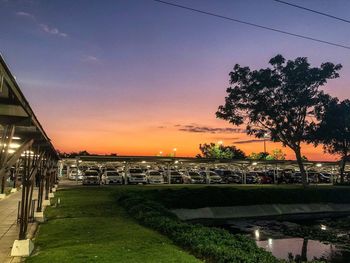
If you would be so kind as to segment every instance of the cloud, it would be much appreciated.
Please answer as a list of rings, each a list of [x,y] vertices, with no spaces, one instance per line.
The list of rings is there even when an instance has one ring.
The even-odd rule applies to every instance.
[[[210,138],[215,141],[232,141],[240,139],[239,137],[228,137],[218,136],[214,136]]]
[[[97,57],[92,55],[85,55],[82,57],[82,61],[84,62],[95,63],[99,63],[100,61],[101,60]]]
[[[214,127],[195,125],[180,125],[178,124],[174,126],[177,127],[179,131],[189,132],[194,133],[210,133],[214,134],[221,133],[245,133],[246,131],[245,129],[235,128],[228,128]]]
[[[35,20],[35,16],[32,14],[26,12],[20,11],[19,11],[15,13],[17,16],[25,17]]]
[[[236,144],[246,144],[258,142],[262,142],[264,140],[260,139],[252,139],[250,140],[235,141],[233,142]]]
[[[45,32],[49,34],[57,35],[58,36],[62,37],[66,37],[69,35],[65,33],[60,31],[56,28],[54,27],[50,27],[46,24],[39,24],[40,28]]]
[[[30,13],[22,11],[18,11],[14,14],[17,16],[27,18],[33,20],[36,25],[44,32],[48,34],[55,35],[61,37],[68,37],[68,34],[64,32],[61,31],[55,27],[51,27],[45,23],[40,23],[34,15]]]

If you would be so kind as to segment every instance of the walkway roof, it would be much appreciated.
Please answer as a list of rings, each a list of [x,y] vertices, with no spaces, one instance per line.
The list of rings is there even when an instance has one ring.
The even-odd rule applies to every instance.
[[[44,130],[33,111],[29,103],[20,89],[15,77],[11,72],[2,55],[0,53],[0,124],[1,124],[0,128],[2,131],[5,125],[15,125],[15,132],[14,136],[24,142],[32,139],[34,140],[33,147],[33,151],[40,146],[40,149],[45,151],[56,159],[58,159],[58,156],[52,144],[50,139]]]

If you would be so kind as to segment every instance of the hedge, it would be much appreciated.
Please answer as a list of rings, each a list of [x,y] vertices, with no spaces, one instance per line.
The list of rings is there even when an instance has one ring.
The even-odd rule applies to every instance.
[[[225,263],[233,262],[236,263],[278,263],[287,261],[276,259],[272,254],[257,246],[254,241],[247,237],[239,234],[234,235],[225,230],[212,227],[207,227],[197,224],[190,224],[179,220],[178,218],[159,203],[146,198],[141,193],[131,192],[120,196],[118,202],[126,209],[128,213],[142,224],[155,230],[169,237],[173,242],[206,262]]]

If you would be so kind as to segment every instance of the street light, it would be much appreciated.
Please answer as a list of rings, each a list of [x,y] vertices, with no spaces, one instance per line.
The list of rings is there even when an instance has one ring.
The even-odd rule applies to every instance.
[[[264,153],[266,153],[266,138],[270,138],[269,137],[268,133],[264,133],[263,137],[264,149]]]
[[[162,156],[163,152],[161,150],[159,153],[160,158]]]
[[[175,158],[176,156],[176,154],[177,148],[173,148],[173,154]]]

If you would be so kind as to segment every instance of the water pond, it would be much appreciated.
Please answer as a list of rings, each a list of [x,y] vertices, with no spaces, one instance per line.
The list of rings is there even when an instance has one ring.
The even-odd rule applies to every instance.
[[[229,225],[223,227],[233,233],[242,233],[248,235],[255,240],[258,246],[270,252],[277,258],[289,260],[293,259],[299,262],[316,259],[331,263],[350,263],[350,217],[337,219],[327,219],[311,221],[297,221],[297,222],[269,220],[231,221]]]

